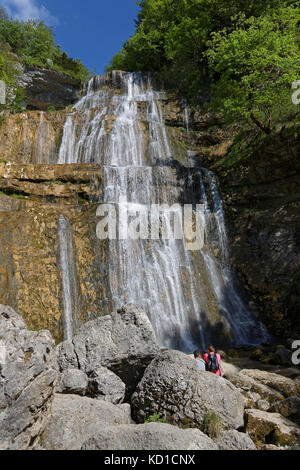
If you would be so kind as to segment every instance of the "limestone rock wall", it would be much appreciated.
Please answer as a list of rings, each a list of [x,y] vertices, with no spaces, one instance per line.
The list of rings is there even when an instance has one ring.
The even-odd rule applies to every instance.
[[[13,115],[7,114],[0,128],[0,161],[4,161],[41,164],[44,163],[56,163],[63,132],[63,128],[66,117],[66,111],[54,112],[46,112],[31,111]]]
[[[64,323],[64,313],[62,293],[62,281],[59,251],[58,224],[59,217],[63,215],[69,220],[72,230],[74,243],[73,254],[78,282],[79,302],[77,325],[109,310],[109,287],[104,285],[108,268],[106,243],[96,239],[96,204],[88,204],[84,197],[88,197],[95,168],[78,169],[76,184],[74,180],[76,169],[62,166],[33,165],[17,166],[0,164],[0,222],[1,226],[0,237],[0,295],[1,303],[14,306],[22,315],[27,325],[33,329],[49,329],[57,340],[63,339]]]

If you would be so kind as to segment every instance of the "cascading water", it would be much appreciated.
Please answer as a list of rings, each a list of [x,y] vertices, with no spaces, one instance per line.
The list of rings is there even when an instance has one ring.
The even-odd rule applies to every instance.
[[[109,240],[109,275],[110,295],[114,306],[118,307],[129,301],[144,308],[147,312],[162,346],[191,352],[196,346],[206,347],[209,343],[215,341],[220,345],[236,343],[240,344],[260,342],[268,337],[266,329],[249,315],[235,287],[232,273],[229,265],[226,230],[222,202],[214,175],[205,169],[183,170],[177,171],[174,158],[175,151],[164,122],[161,104],[165,94],[153,91],[150,74],[113,72],[111,76],[94,77],[85,88],[85,94],[75,107],[75,112],[67,116],[58,162],[62,164],[73,163],[95,163],[103,166],[103,198],[97,202],[118,204],[121,195],[127,199],[127,208],[137,211],[151,204],[200,203],[204,204],[205,236],[205,246],[196,252],[187,251],[186,241],[173,239],[165,240]],[[107,88],[107,80],[116,89],[114,93]],[[65,313],[69,311],[69,301],[65,299]],[[64,290],[68,298],[69,290],[67,281]],[[201,188],[198,199],[195,187]],[[64,221],[60,220],[62,234]]]

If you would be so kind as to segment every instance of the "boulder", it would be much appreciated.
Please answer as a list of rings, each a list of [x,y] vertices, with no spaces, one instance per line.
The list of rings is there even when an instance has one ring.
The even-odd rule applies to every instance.
[[[187,450],[218,450],[217,445],[207,436],[197,429],[189,429],[183,430],[169,424],[155,423],[149,423],[149,424],[125,426],[118,426],[102,429],[82,446],[82,450],[136,450],[154,451],[161,450],[167,451],[172,450],[180,451]]]
[[[274,403],[271,409],[269,410],[272,412],[279,413],[284,417],[300,425],[300,395],[294,397],[290,397],[282,401]]]
[[[220,450],[257,450],[255,445],[248,434],[239,432],[235,430],[229,430],[227,431],[223,431],[220,435],[215,441],[218,446]]]
[[[293,380],[283,376],[265,371],[259,370],[251,370],[245,369],[240,372],[240,375],[244,375],[253,379],[262,384],[275,390],[285,397],[293,396],[297,394],[297,388]]]
[[[0,305],[0,449],[19,450],[31,449],[48,422],[53,394],[58,375],[54,342],[49,332],[45,331],[34,332],[27,329],[23,320],[12,308]]]
[[[61,375],[58,383],[55,389],[56,393],[69,394],[75,394],[79,395],[84,396],[86,395],[89,382],[87,375],[83,372],[77,369],[69,369],[64,371],[63,371]]]
[[[255,409],[246,410],[246,430],[250,437],[256,444],[259,449],[265,444],[272,444],[278,446],[290,446],[296,444],[300,438],[300,427],[283,417],[277,413],[271,413]]]
[[[121,404],[124,400],[125,396],[126,386],[118,376],[106,368],[101,367],[91,372],[89,379],[89,388],[88,392],[89,396],[116,404]]]
[[[256,408],[263,411],[268,411],[270,408],[270,403],[266,400],[258,400],[256,404],[257,405]]]
[[[23,74],[18,78],[19,85],[25,92],[25,102],[29,109],[47,110],[50,106],[54,106],[57,109],[62,109],[77,102],[80,97],[80,82],[67,75],[57,71],[31,66],[33,67],[25,67]]]
[[[108,315],[100,317],[83,325],[71,341],[62,342],[58,347],[60,371],[70,368],[78,368],[85,372],[88,376],[101,366],[106,367],[120,377],[126,385],[127,397],[130,397],[148,365],[159,351],[159,348],[153,328],[147,315],[143,310],[132,305],[128,305]]]
[[[262,398],[266,400],[271,403],[279,401],[284,399],[284,396],[282,394],[268,386],[264,385],[248,375],[242,373],[242,371],[236,375],[227,377],[231,383],[235,385],[246,398],[249,398],[249,392],[255,393],[255,396],[259,395],[259,398],[255,402]]]
[[[243,426],[244,422],[243,416],[244,412],[244,406],[243,397],[231,383],[224,379],[208,372],[199,372],[194,360],[179,351],[166,351],[159,354],[148,367],[132,398],[133,416],[137,422],[142,423],[151,415],[158,414],[172,424],[201,428],[205,417],[209,412],[213,411],[219,415],[222,420],[225,429],[236,428]]]
[[[258,408],[257,403],[261,400],[261,396],[255,392],[249,391],[245,391],[241,390],[242,395],[243,393],[244,398],[245,408]]]
[[[279,451],[284,449],[282,448],[271,444],[267,444],[262,446],[261,450],[266,451]]]
[[[74,395],[62,395],[56,394],[52,406],[51,419],[42,436],[40,442],[41,447],[48,450],[79,450],[85,442],[96,435],[100,430],[111,426],[124,424],[128,425],[132,423],[129,405],[122,405],[116,406],[110,403],[85,397],[81,397]]]
[[[237,376],[241,369],[238,367],[234,365],[224,361],[222,361],[221,365],[222,367],[223,377],[229,380],[230,380],[230,376],[231,377]]]

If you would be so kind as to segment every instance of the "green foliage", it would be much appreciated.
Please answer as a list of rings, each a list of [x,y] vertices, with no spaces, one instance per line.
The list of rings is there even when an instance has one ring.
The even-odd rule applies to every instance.
[[[289,7],[280,9],[265,16],[258,18],[252,17],[247,20],[242,15],[238,20],[234,30],[225,29],[214,34],[207,55],[212,78],[214,82],[213,91],[213,102],[218,110],[222,110],[229,122],[238,120],[253,121],[264,133],[270,133],[273,127],[279,122],[284,122],[296,116],[297,108],[293,105],[291,97],[291,84],[300,77],[300,62],[299,45],[297,39],[297,29],[300,18],[300,8]]]
[[[297,29],[299,21],[299,0],[219,0],[142,0],[138,2],[140,10],[136,24],[136,32],[124,45],[122,50],[115,55],[107,69],[137,70],[158,72],[167,82],[169,86],[173,86],[187,98],[191,105],[198,105],[204,89],[213,87],[214,102],[217,111],[221,111],[228,120],[242,120],[253,123],[266,133],[277,123],[290,118],[295,109],[292,105],[290,88],[293,81],[299,78],[299,33]]]
[[[222,430],[223,426],[221,417],[216,413],[214,412],[209,412],[205,414],[202,427],[202,431],[210,437],[213,438],[217,438]]]
[[[48,113],[53,112],[57,111],[56,110],[55,106],[49,106],[47,109],[47,111]]]
[[[69,58],[65,52],[61,51],[60,47],[55,43],[53,30],[41,21],[30,20],[25,22],[9,18],[4,9],[0,7],[0,42],[8,45],[12,53],[17,55],[24,64],[30,66],[36,66],[55,69],[83,82],[90,78],[90,73],[78,58],[76,60]]]
[[[162,418],[161,417],[159,414],[153,414],[155,415],[151,415],[146,421],[145,419],[145,424],[152,423],[152,422],[157,423],[161,423],[168,424],[168,421]]]

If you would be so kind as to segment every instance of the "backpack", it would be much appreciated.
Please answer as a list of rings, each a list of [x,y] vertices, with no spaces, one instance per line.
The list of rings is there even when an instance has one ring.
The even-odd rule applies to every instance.
[[[211,354],[208,355],[208,371],[213,372],[217,372],[219,369],[220,368],[217,355],[215,352],[213,355]]]

